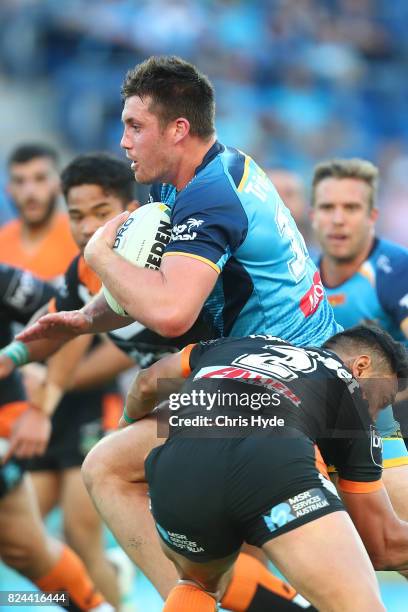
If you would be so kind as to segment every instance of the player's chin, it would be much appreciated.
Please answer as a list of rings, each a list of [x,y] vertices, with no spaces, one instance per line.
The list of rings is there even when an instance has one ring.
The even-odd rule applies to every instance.
[[[151,173],[145,172],[142,168],[138,167],[137,166],[134,170],[134,173],[135,179],[138,183],[143,184],[151,184],[157,181],[156,177]]]

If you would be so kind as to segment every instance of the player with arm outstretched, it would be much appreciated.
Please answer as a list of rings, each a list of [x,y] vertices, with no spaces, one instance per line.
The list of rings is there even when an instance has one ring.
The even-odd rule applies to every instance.
[[[44,591],[66,591],[72,603],[64,606],[72,612],[91,609],[107,612],[112,609],[95,589],[81,561],[69,547],[48,536],[45,531],[38,510],[37,502],[29,475],[25,470],[25,463],[20,461],[43,453],[47,444],[51,428],[49,417],[37,406],[27,403],[19,371],[13,372],[0,381],[0,431],[1,453],[0,476],[0,556],[4,562],[28,578]],[[26,271],[0,263],[0,346],[7,345],[12,339],[12,322],[26,323],[37,310],[56,294],[56,289]],[[9,350],[7,359],[17,364],[24,356],[21,348]],[[56,601],[63,605],[62,597]]]

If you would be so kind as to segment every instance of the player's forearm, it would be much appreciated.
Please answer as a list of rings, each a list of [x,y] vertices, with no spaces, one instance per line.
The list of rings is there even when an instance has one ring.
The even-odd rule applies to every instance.
[[[82,356],[87,349],[91,341],[92,336],[82,336],[64,344],[47,362],[47,377],[44,388],[41,404],[39,407],[46,415],[52,416],[70,384],[74,372]]]
[[[87,351],[92,340],[92,335],[80,336],[68,342],[48,360],[47,365],[48,366],[47,381],[59,387],[64,391],[70,388],[74,374],[81,360]]]
[[[57,351],[65,341],[59,340],[43,339],[29,342],[14,341],[5,347],[0,352],[1,355],[6,355],[11,357],[15,367],[19,367],[32,362],[36,362],[45,360]]]
[[[138,419],[142,418],[151,412],[157,404],[158,399],[157,384],[157,379],[154,379],[150,374],[149,369],[139,371],[133,382],[127,395],[126,402],[126,412],[129,417],[133,419]]]
[[[70,388],[74,388],[77,390],[86,390],[106,383],[112,380],[120,373],[135,365],[135,362],[122,351],[110,342],[99,346],[83,357],[70,382]]]
[[[129,315],[133,319],[138,321],[150,329],[164,336],[169,337],[181,335],[194,323],[194,319],[190,322],[189,327],[180,330],[180,325],[185,323],[179,318],[180,306],[180,295],[175,295],[162,272],[138,267],[109,250],[107,259],[102,258],[92,262],[92,266],[106,287]]]
[[[117,314],[109,307],[102,292],[97,295],[80,310],[89,317],[89,324],[85,333],[93,333],[93,334],[106,332],[126,326],[134,321],[129,317],[124,317]]]

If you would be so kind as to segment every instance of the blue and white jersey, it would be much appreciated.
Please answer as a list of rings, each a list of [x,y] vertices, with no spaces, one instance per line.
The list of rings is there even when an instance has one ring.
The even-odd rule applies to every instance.
[[[327,300],[317,269],[309,256],[303,239],[289,211],[282,202],[270,180],[251,158],[239,151],[216,142],[208,152],[189,184],[178,193],[171,185],[154,185],[151,194],[152,201],[163,201],[172,208],[172,238],[164,253],[164,257],[180,254],[201,260],[211,266],[220,276],[204,307],[220,336],[246,336],[250,334],[271,334],[297,345],[320,345],[329,337],[342,329],[335,322],[333,312]]]
[[[343,283],[335,287],[325,287],[330,302],[334,310],[336,319],[345,329],[361,323],[374,323],[391,334],[394,339],[408,343],[401,329],[401,324],[408,318],[408,250],[394,243],[381,239],[376,239],[369,255],[355,274]],[[377,420],[377,428],[383,436],[392,435],[398,427],[393,415],[391,407],[381,411]]]
[[[405,338],[401,330],[401,325],[408,316],[408,250],[394,243],[381,239],[376,239],[369,255],[356,273],[342,284],[335,287],[325,287],[330,302],[334,310],[336,319],[345,329],[360,323],[369,322],[374,323],[391,334],[393,338],[403,342]]]

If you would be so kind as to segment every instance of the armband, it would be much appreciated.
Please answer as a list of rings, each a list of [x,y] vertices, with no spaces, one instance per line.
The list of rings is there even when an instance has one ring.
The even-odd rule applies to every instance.
[[[129,417],[126,411],[126,406],[124,406],[123,413],[123,415],[122,415],[126,423],[131,424],[136,422],[137,420],[138,419],[134,419],[130,417]]]
[[[29,363],[30,359],[28,347],[22,342],[18,341],[14,341],[0,351],[0,355],[4,355],[12,360],[16,367],[19,367]]]

